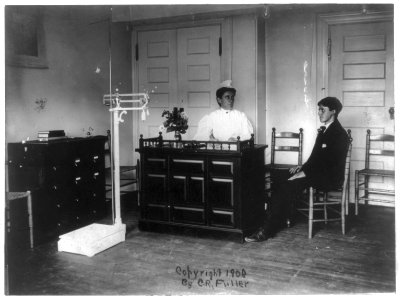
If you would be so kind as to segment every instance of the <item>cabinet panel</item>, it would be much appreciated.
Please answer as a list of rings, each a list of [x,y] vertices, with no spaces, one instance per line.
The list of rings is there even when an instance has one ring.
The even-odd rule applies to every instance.
[[[227,176],[232,177],[234,174],[234,162],[232,161],[227,161],[211,160],[209,168],[211,176]]]
[[[197,206],[199,207],[204,205],[204,196],[205,192],[204,185],[204,177],[182,176],[177,176],[172,177],[171,181],[170,194],[169,192],[171,203],[173,204],[182,205]]]
[[[225,208],[232,209],[234,205],[234,187],[232,179],[228,179],[212,178],[209,184],[209,202],[211,207],[217,208]]]
[[[146,158],[146,163],[145,165],[146,171],[153,172],[160,172],[164,173],[167,169],[167,159],[165,158]]]
[[[205,213],[203,209],[200,209],[192,208],[175,206],[173,209],[173,219],[175,222],[179,222],[193,224],[205,224]]]
[[[204,167],[204,161],[202,160],[197,160],[179,159],[173,158],[171,164],[171,169],[174,173],[175,174],[183,174],[181,173],[188,174],[203,174],[205,168]]]
[[[167,177],[166,175],[154,174],[147,174],[145,179],[144,182],[144,197],[146,197],[146,201],[150,203],[167,203],[168,199],[167,198]]]
[[[234,223],[234,212],[232,211],[212,210],[211,219],[211,225],[216,226],[224,227],[228,227],[233,228],[235,224]]]

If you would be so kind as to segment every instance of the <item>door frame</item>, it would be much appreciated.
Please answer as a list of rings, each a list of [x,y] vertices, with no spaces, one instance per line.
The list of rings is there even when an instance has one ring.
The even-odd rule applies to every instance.
[[[316,93],[316,99],[321,99],[328,96],[328,72],[327,49],[327,44],[329,37],[329,26],[339,24],[347,24],[365,22],[394,21],[394,15],[392,11],[379,11],[377,12],[370,12],[364,13],[360,12],[339,14],[340,13],[324,14],[318,15],[317,20],[317,63],[316,68],[317,72]]]

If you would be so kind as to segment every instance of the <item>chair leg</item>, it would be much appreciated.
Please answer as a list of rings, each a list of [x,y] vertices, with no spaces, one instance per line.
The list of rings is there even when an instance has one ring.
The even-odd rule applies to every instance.
[[[309,190],[309,212],[308,229],[308,238],[310,239],[312,238],[313,222],[313,211],[314,201],[313,196],[314,198],[313,192],[314,192],[312,187],[310,187]]]
[[[325,224],[327,224],[328,215],[327,214],[327,206],[328,205],[324,204],[324,214]],[[323,196],[324,198],[324,203],[327,203],[328,195],[328,194],[326,191]]]
[[[345,220],[346,202],[346,197],[347,199],[346,191],[342,193],[341,206],[341,220],[342,230],[342,234],[345,235]],[[348,186],[344,187],[347,188]]]
[[[32,196],[31,191],[27,191],[27,197],[28,209],[29,217],[28,215],[29,220],[29,224],[30,240],[30,248],[33,248],[34,244],[34,240],[33,231],[34,230],[33,225],[32,207]]]
[[[354,199],[355,203],[355,215],[358,215],[358,209],[359,193],[359,173],[357,169],[355,172],[355,201]]]
[[[348,216],[348,210],[349,202],[349,198],[350,182],[349,177],[348,175],[347,186],[347,190],[345,192],[345,215]]]

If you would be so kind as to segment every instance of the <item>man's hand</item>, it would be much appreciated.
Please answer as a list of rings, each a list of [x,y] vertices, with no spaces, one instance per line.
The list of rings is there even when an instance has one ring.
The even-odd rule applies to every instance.
[[[306,176],[304,172],[302,171],[297,173],[296,173],[291,177],[287,180],[292,180],[305,177]]]
[[[292,174],[297,173],[300,171],[301,167],[302,166],[297,166],[292,168],[288,171]]]

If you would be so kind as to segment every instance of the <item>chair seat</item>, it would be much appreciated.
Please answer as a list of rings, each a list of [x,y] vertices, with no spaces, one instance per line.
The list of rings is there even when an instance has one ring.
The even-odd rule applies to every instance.
[[[395,175],[395,171],[393,170],[372,169],[363,169],[358,171],[358,174],[361,175],[377,176],[394,177]]]
[[[266,170],[277,169],[289,169],[297,166],[298,165],[290,164],[269,164],[265,165],[265,167]]]
[[[136,166],[120,166],[120,173],[125,172],[131,171],[136,169]]]

